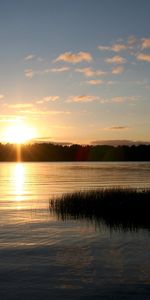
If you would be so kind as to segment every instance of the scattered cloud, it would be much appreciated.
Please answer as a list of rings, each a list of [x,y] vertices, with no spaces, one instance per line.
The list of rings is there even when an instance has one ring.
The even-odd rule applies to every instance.
[[[79,103],[92,102],[100,99],[99,98],[98,96],[90,95],[80,95],[76,96],[72,96],[68,98],[66,102],[74,102]]]
[[[106,62],[112,64],[122,64],[126,63],[126,59],[120,56],[116,55],[117,56],[114,56],[110,58],[106,58],[105,61]]]
[[[113,45],[112,45],[111,49],[113,50],[111,51],[118,52],[119,52],[127,49],[126,45],[122,44],[115,44]]]
[[[141,48],[144,49],[150,48],[150,38],[144,38],[141,40],[142,44]]]
[[[61,54],[56,58],[55,62],[62,61],[71,63],[75,64],[81,62],[91,62],[93,60],[92,55],[88,52],[81,52],[83,51],[77,53],[67,52],[66,52],[62,54]]]
[[[94,77],[107,75],[107,72],[100,70],[94,70],[91,68],[79,68],[74,71],[84,74],[86,77]]]
[[[143,39],[139,41],[137,39],[134,35],[130,36],[129,36],[125,43],[123,39],[120,39],[115,43],[111,45],[99,45],[98,48],[101,51],[111,51],[117,53],[122,52],[120,51],[125,51],[131,54],[136,54],[130,51],[132,50],[135,51],[137,50],[137,47],[141,47],[141,41],[144,48],[149,48],[149,39]]]
[[[57,72],[57,73],[61,72],[65,72],[71,69],[68,67],[60,67],[58,68],[54,68],[50,69],[50,72]]]
[[[30,79],[34,77],[35,73],[33,70],[34,69],[26,69],[25,72],[25,76]]]
[[[112,74],[117,75],[118,74],[122,74],[124,71],[124,67],[122,66],[118,66],[113,68],[112,69]]]
[[[139,99],[141,97],[137,96],[133,96],[135,95],[131,96],[118,96],[111,98],[111,102],[118,103],[133,102]]]
[[[108,129],[113,130],[125,130],[130,128],[126,126],[125,126],[113,126]]]
[[[4,95],[2,94],[0,94],[0,99],[1,101],[4,97]]]
[[[112,47],[112,51],[117,52],[119,52],[127,49],[127,46],[123,44],[114,44]]]
[[[103,83],[103,81],[101,80],[90,80],[85,82],[91,85],[99,85]]]
[[[71,69],[68,67],[60,67],[58,68],[52,68],[40,70],[36,70],[36,71],[30,68],[31,69],[26,69],[25,71],[25,75],[28,79],[32,79],[35,75],[40,75],[42,76],[46,74],[53,73],[60,73],[65,72]]]
[[[47,96],[43,97],[41,100],[37,100],[36,103],[38,104],[42,104],[46,102],[54,102],[58,100],[59,100],[60,97],[58,96]]]
[[[137,60],[141,61],[150,62],[150,54],[148,54],[140,53],[136,56]]]
[[[107,46],[99,45],[98,48],[99,50],[104,51],[111,51],[111,46]]]
[[[97,101],[102,104],[109,103],[116,103],[121,104],[127,102],[131,103],[136,101],[141,97],[139,96],[134,96],[136,95],[128,96],[118,96],[110,98],[103,98],[98,96],[92,95],[79,95],[75,96],[71,96],[65,101],[69,103],[73,102],[80,103],[92,102]]]
[[[118,52],[123,51],[127,49],[127,46],[125,44],[119,43],[115,43],[117,44],[113,44],[112,46],[100,46],[102,45],[98,46],[98,48],[99,50],[104,51],[109,51]]]
[[[53,102],[54,102],[58,100],[59,100],[59,96],[47,96],[42,99],[46,102],[52,101]]]
[[[26,56],[25,59],[26,61],[31,60],[35,58],[35,55],[34,54],[30,54]]]
[[[132,47],[137,43],[137,41],[136,37],[132,35],[133,36],[129,36],[128,39],[128,44],[131,48]]]

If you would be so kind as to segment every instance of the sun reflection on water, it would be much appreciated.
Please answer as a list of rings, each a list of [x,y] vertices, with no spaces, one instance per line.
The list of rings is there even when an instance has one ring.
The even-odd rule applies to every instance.
[[[24,188],[24,167],[22,163],[17,163],[14,170],[14,175],[15,191],[15,200],[19,202],[23,200]]]

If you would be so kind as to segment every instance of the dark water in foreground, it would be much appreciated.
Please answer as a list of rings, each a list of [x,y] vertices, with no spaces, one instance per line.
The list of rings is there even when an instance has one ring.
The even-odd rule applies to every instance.
[[[11,163],[1,163],[0,168],[0,299],[142,299],[150,300],[150,232],[145,229],[134,231],[115,229],[110,229],[102,223],[97,227],[93,224],[83,220],[68,220],[64,222],[49,213],[49,198],[54,195],[77,190],[83,190],[101,187],[122,186],[139,187],[150,187],[150,163],[33,163],[19,165]]]

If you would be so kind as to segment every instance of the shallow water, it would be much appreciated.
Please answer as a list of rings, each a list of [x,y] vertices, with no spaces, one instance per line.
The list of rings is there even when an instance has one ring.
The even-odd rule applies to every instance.
[[[83,220],[68,220],[64,222],[51,215],[49,211],[49,199],[55,195],[78,190],[85,190],[100,187],[123,186],[141,188],[150,187],[150,163],[113,163],[26,163],[22,164],[0,163],[0,299],[108,299],[150,299],[150,234],[148,230],[128,231],[110,229],[102,223],[97,229],[96,225]]]

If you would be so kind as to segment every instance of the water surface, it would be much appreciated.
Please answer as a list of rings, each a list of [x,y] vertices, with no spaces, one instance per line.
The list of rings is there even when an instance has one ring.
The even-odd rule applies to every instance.
[[[111,230],[102,224],[98,228],[84,220],[69,220],[64,222],[51,215],[49,211],[49,199],[55,195],[68,192],[104,187],[121,186],[141,188],[150,187],[150,163],[74,163],[66,163],[25,163],[21,164],[5,163],[0,163],[0,288],[0,299],[108,299],[149,299],[150,295],[150,235],[148,230],[141,229],[134,231]]]

